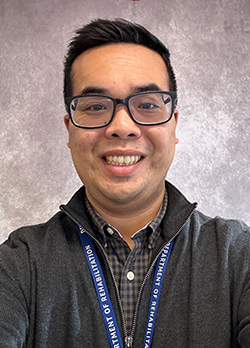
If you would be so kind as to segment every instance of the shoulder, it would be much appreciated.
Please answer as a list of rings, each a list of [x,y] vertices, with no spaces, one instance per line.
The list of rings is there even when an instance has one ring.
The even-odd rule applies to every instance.
[[[62,248],[66,248],[68,244],[78,239],[77,230],[74,225],[63,212],[57,212],[51,219],[44,223],[40,224],[21,227],[10,234],[8,238],[0,247],[0,255],[2,259],[13,260],[16,258],[21,262],[21,261],[30,263],[32,259],[37,259],[46,257],[50,253],[55,251],[56,248],[57,254]]]
[[[23,243],[25,245],[35,243],[39,243],[48,235],[52,232],[58,232],[54,234],[55,237],[59,231],[61,231],[62,227],[61,219],[63,214],[59,212],[46,222],[44,223],[33,225],[24,226],[17,229],[11,233],[8,238],[2,245],[7,245],[14,248],[19,246]]]
[[[240,220],[232,219],[225,219],[219,216],[213,217],[213,218],[205,215],[199,211],[197,209],[193,214],[190,219],[191,224],[195,227],[199,227],[200,231],[204,233],[215,233],[221,236],[223,236],[233,240],[238,238],[240,235],[244,240],[244,238],[249,239],[250,237],[250,227]]]
[[[192,236],[193,243],[202,250],[213,253],[216,251],[216,255],[219,256],[229,257],[233,261],[245,260],[250,266],[250,227],[246,225],[243,221],[231,219],[225,219],[218,216],[212,218],[205,215],[198,211],[195,211],[190,219],[189,228],[189,232]]]
[[[39,260],[45,260],[49,254],[59,258],[63,254],[67,255],[73,248],[77,248],[79,244],[79,240],[77,226],[73,219],[69,218],[67,213],[60,211],[54,215],[54,216],[44,223],[22,227],[12,232],[4,243],[0,247],[0,258],[6,260],[14,258],[28,259],[29,263],[35,262]],[[82,187],[71,199],[66,206],[70,210],[78,212],[79,211],[84,215],[85,210],[83,202],[84,202],[84,190]]]

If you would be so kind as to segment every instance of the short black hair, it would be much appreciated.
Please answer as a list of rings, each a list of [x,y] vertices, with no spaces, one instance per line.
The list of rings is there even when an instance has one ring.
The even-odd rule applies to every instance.
[[[144,27],[142,26],[123,19],[108,20],[104,19],[97,19],[84,26],[76,31],[76,35],[72,40],[69,45],[66,57],[64,63],[64,99],[72,96],[72,86],[71,75],[72,65],[75,59],[82,53],[88,49],[104,45],[116,43],[129,43],[141,45],[155,51],[160,54],[164,61],[169,75],[169,85],[170,91],[177,91],[177,87],[175,75],[170,60],[170,52],[161,41]]]

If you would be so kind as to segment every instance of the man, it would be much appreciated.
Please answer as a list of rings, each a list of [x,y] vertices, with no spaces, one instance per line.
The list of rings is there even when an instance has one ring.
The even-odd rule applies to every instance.
[[[69,135],[68,143],[77,172],[84,185],[66,205],[61,206],[61,211],[45,224],[22,228],[12,233],[0,249],[0,347],[40,347],[136,347],[178,347],[207,348],[250,347],[250,230],[241,222],[206,217],[196,210],[196,204],[190,204],[177,189],[165,180],[178,141],[175,134],[178,119],[176,83],[167,48],[144,28],[123,20],[97,20],[79,30],[70,45],[65,62],[65,77],[64,92],[67,114],[64,119]]]

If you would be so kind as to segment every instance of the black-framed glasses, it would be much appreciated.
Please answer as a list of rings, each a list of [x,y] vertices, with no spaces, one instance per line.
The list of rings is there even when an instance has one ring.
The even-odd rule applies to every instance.
[[[116,107],[118,104],[122,104],[126,105],[130,116],[135,123],[142,125],[158,125],[168,122],[172,116],[177,103],[177,97],[176,92],[154,91],[156,92],[144,92],[131,95],[123,99],[116,99],[108,96],[100,95],[83,95],[70,97],[65,99],[68,112],[71,120],[74,125],[81,128],[99,128],[104,127],[110,124],[115,114]]]

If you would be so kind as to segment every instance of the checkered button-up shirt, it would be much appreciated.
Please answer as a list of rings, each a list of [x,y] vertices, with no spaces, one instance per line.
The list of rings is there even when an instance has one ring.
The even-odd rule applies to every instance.
[[[131,329],[136,303],[140,288],[146,273],[151,263],[152,251],[161,233],[160,226],[162,220],[165,214],[167,207],[167,192],[165,194],[162,206],[157,216],[148,224],[143,228],[135,233],[131,238],[134,243],[134,247],[132,251],[128,245],[117,230],[102,219],[100,217],[94,210],[86,198],[86,205],[92,220],[97,230],[97,237],[105,247],[119,289],[128,333],[132,330]]]

